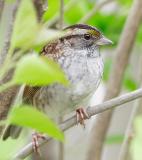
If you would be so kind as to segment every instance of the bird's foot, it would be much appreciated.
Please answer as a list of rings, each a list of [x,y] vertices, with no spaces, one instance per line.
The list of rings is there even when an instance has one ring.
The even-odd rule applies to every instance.
[[[89,119],[90,118],[88,114],[85,109],[81,108],[78,108],[76,111],[77,124],[78,123],[80,123],[85,129],[85,119]]]
[[[45,136],[41,134],[35,132],[35,133],[32,134],[32,141],[33,151],[38,154],[40,155],[39,145],[39,141],[37,140],[41,139],[45,139]]]

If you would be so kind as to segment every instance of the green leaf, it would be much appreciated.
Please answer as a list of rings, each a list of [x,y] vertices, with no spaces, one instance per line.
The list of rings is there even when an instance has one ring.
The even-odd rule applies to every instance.
[[[137,38],[136,38],[139,45],[141,46],[142,40],[142,23],[141,26],[140,26],[138,31]],[[140,53],[142,52],[138,52],[136,53]]]
[[[21,106],[14,106],[8,118],[8,123],[25,127],[29,127],[36,130],[41,133],[45,133],[50,136],[58,140],[62,141],[64,140],[64,136],[62,132],[53,121],[50,120],[44,113],[40,112],[31,106],[23,105]]]
[[[124,139],[124,135],[110,135],[112,136],[108,136],[105,141],[105,143],[110,145],[115,144],[121,144],[122,143]]]
[[[138,85],[136,81],[133,76],[133,73],[131,68],[133,68],[131,66],[127,66],[127,67],[124,77],[123,84],[126,89],[130,91],[132,91],[138,88]]]
[[[65,18],[65,22],[68,24],[73,24],[78,23],[78,21],[90,11],[90,3],[89,3],[86,1],[82,0],[78,0],[78,2],[77,0],[74,6],[73,4],[73,7],[66,11],[64,16]]]
[[[132,71],[130,66],[127,66],[126,72],[124,76],[123,83],[124,88],[130,91],[131,91],[135,90],[138,86],[137,82],[136,81],[132,76]],[[105,62],[104,67],[104,71],[103,80],[106,81],[109,79],[110,73],[112,66],[112,60],[111,59],[107,59]]]
[[[48,0],[48,8],[44,14],[43,19],[45,21],[50,20],[54,15],[58,13],[59,15],[59,7],[60,3],[59,5],[59,0]]]
[[[12,3],[16,1],[17,0],[5,0],[6,3]]]
[[[41,86],[46,85],[57,82],[61,83],[67,86],[68,82],[63,72],[60,68],[59,65],[52,61],[48,59],[46,58],[48,57],[43,57],[33,54],[35,55],[27,55],[22,57],[18,63],[15,71],[14,76],[12,81],[17,84],[25,84],[35,86]]]
[[[104,69],[103,80],[106,81],[110,78],[109,77],[112,65],[112,60],[111,59],[107,59],[104,64]]]
[[[122,15],[122,13],[118,12],[114,14],[114,13],[109,14],[99,12],[97,13],[89,19],[87,23],[91,25],[95,26],[102,31],[104,35],[110,38],[114,43],[113,47],[115,44],[116,46],[119,39],[119,37],[122,31],[124,23],[125,23],[126,15]],[[112,25],[111,25],[114,20],[116,22]]]
[[[135,78],[129,77],[125,78],[124,79],[124,84],[125,88],[129,90],[130,91],[132,91],[138,88],[138,85],[134,79]]]
[[[129,6],[131,6],[133,1],[131,0],[124,0],[126,1],[122,0],[119,0],[118,3],[124,7],[125,6],[131,7]]]
[[[60,31],[51,29],[47,29],[43,26],[44,27],[40,27],[39,31],[35,39],[34,44],[34,48],[37,48],[38,46],[39,49],[35,51],[40,52],[42,48],[46,43],[47,45],[47,42],[52,41],[58,38],[60,38],[60,37],[65,35],[65,32],[64,31]]]
[[[22,0],[17,14],[15,25],[14,24],[14,29],[12,37],[12,42],[11,47],[13,48],[17,47],[18,48],[28,48],[33,45],[34,40],[37,34],[39,26],[38,25],[36,17],[36,13],[32,2],[31,0]]]
[[[135,119],[134,124],[134,129],[135,133],[134,131],[135,134],[131,142],[130,152],[132,156],[132,159],[135,160],[142,160],[142,116],[139,116]]]

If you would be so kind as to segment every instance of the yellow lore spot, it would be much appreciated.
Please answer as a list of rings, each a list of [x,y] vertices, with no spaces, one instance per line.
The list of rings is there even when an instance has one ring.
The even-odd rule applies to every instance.
[[[101,36],[100,35],[100,32],[96,30],[91,30],[87,31],[90,32],[88,33],[97,37]]]

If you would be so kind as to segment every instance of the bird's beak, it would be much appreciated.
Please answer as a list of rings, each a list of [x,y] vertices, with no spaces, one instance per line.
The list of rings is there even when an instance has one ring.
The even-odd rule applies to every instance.
[[[103,36],[95,43],[100,46],[101,45],[108,45],[113,44],[113,42],[107,38]]]

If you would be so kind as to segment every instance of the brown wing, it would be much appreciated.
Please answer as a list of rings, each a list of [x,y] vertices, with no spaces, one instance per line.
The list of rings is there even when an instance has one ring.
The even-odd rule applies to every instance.
[[[41,87],[35,87],[25,86],[24,92],[23,95],[23,102],[29,104],[33,104],[33,98],[36,93],[40,88]]]
[[[59,39],[55,41],[44,46],[41,52],[40,52],[42,56],[45,56],[54,60],[57,61],[57,60],[63,53],[61,48],[63,48],[64,42],[64,40],[63,39]]]

